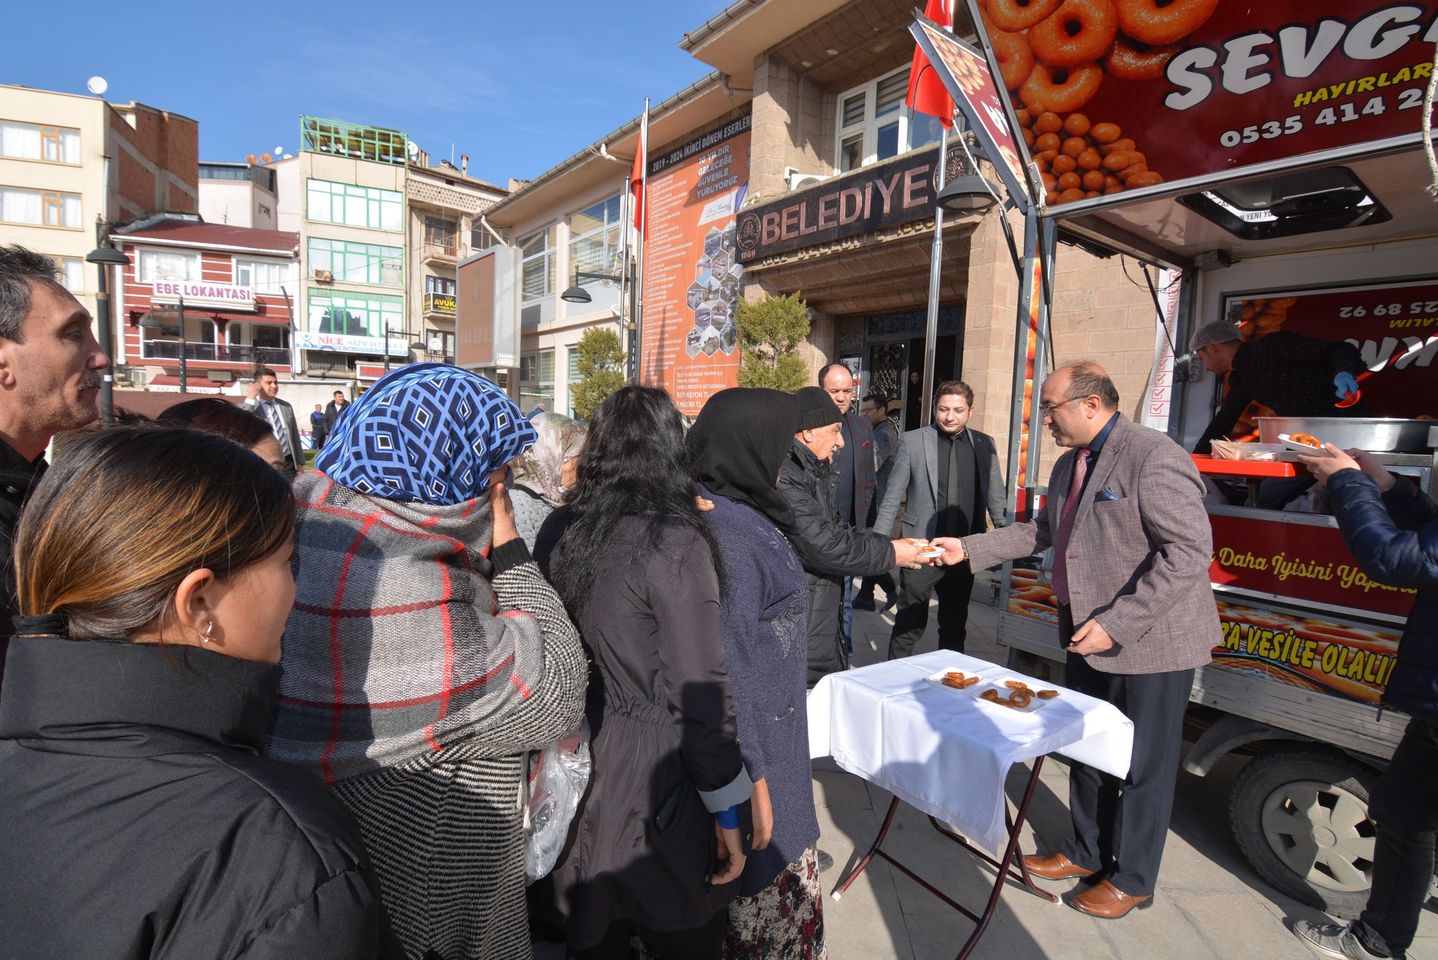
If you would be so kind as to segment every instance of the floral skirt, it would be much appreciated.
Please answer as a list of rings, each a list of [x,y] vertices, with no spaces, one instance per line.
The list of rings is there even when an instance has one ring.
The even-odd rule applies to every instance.
[[[725,960],[826,960],[822,907],[822,891],[815,847],[810,847],[781,873],[769,887],[752,897],[737,897],[729,905],[729,922],[723,953]]]

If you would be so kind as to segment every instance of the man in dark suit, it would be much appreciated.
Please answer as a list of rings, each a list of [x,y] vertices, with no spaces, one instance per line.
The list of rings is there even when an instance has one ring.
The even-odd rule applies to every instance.
[[[849,368],[843,363],[830,363],[819,371],[819,385],[835,404],[843,418],[841,422],[843,445],[834,455],[832,463],[837,480],[834,496],[834,506],[840,520],[860,530],[869,531],[874,521],[876,482],[873,429],[869,420],[852,409],[855,382]],[[840,639],[847,651],[852,652],[853,586],[851,578],[845,576],[843,584],[843,597]]]
[[[280,445],[286,461],[285,475],[291,480],[304,468],[303,449],[300,438],[300,432],[292,406],[286,401],[278,397],[279,387],[275,371],[266,367],[261,367],[256,370],[254,382],[250,386],[247,398],[241,407],[266,420]]]
[[[889,417],[887,396],[879,391],[873,391],[863,397],[860,413],[873,428],[876,472],[876,502],[882,502],[901,436],[896,425]],[[865,576],[852,604],[855,609],[885,611],[896,603],[897,590],[892,573],[887,572],[878,576]],[[882,607],[875,606],[874,593],[875,586],[882,586],[886,594]],[[879,529],[886,535],[892,531]]]
[[[936,388],[933,423],[902,435],[875,524],[881,532],[891,530],[901,501],[907,501],[902,520],[902,535],[915,538],[961,537],[986,530],[985,512],[996,527],[1003,525],[1005,490],[993,438],[966,427],[972,413],[973,390],[962,381],[945,381]],[[955,565],[901,570],[897,609],[889,647],[889,660],[909,656],[926,628],[930,595],[938,594],[939,648],[964,651],[968,610],[974,579],[971,566]]]
[[[1210,523],[1203,504],[1204,487],[1189,455],[1166,435],[1131,422],[1117,412],[1119,397],[1111,379],[1094,363],[1080,363],[1058,369],[1042,385],[1039,408],[1058,446],[1071,448],[1053,466],[1046,502],[1034,520],[982,535],[943,541],[945,564],[967,557],[975,568],[986,568],[1053,547],[1053,590],[1058,606],[1059,636],[1067,652],[1067,686],[1117,705],[1135,724],[1129,776],[1122,779],[1075,762],[1070,771],[1070,808],[1075,835],[1051,856],[1024,856],[1028,871],[1046,879],[1086,878],[1089,884],[1069,898],[1069,906],[1092,916],[1113,920],[1151,902],[1170,819],[1180,751],[1183,719],[1196,667],[1205,664],[1222,635],[1208,574],[1212,548]]]
[[[344,392],[340,390],[335,390],[331,401],[325,406],[325,432],[327,437],[334,432],[335,425],[340,415],[349,402]]]

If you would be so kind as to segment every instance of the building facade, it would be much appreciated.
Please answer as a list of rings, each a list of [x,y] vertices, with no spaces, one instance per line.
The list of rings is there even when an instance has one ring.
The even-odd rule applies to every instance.
[[[203,161],[199,165],[199,213],[205,222],[268,230],[277,230],[277,173],[269,166],[246,162]]]
[[[37,90],[0,84],[0,242],[15,243],[55,258],[61,280],[94,315],[97,268],[84,262],[84,257],[97,246],[97,230],[159,212],[196,213],[198,208],[198,125],[190,118],[137,103],[111,104],[98,97]]]
[[[164,392],[237,394],[259,366],[273,369],[282,381],[293,379],[292,345],[299,274],[299,239],[298,234],[201,222],[196,216],[161,215],[137,221],[112,232],[112,243],[131,260],[114,296],[116,322],[114,367],[118,386]]]

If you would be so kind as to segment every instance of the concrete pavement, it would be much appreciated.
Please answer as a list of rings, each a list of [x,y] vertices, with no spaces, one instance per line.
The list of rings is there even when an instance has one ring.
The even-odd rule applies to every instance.
[[[1245,861],[1227,825],[1228,787],[1244,760],[1230,757],[1205,779],[1181,773],[1157,896],[1152,907],[1117,921],[1101,921],[1044,901],[1013,885],[1006,888],[994,919],[974,955],[978,958],[1159,958],[1165,960],[1309,960],[1314,956],[1285,927],[1285,919],[1319,919],[1319,912],[1286,898],[1269,887]],[[958,951],[973,925],[908,878],[877,858],[838,902],[825,898],[827,940],[830,960],[950,960]],[[820,845],[836,862],[823,876],[826,894],[865,849],[879,829],[891,795],[823,760],[814,763],[815,800],[822,832]],[[992,870],[937,836],[925,816],[902,806],[885,846],[908,866],[965,904],[982,904],[992,881]],[[1055,759],[1046,762],[1021,845],[1025,852],[1053,850],[1069,833],[1066,766]],[[892,616],[856,611],[854,664],[876,663],[885,655]],[[971,608],[968,653],[1002,663],[1007,653],[997,645],[995,609],[976,602]],[[1438,960],[1438,917],[1430,900],[1409,958]],[[1028,770],[1015,768],[1008,782],[1009,797],[1017,799]],[[936,647],[933,617],[917,653]],[[1065,893],[1075,884],[1039,882],[1052,893]]]

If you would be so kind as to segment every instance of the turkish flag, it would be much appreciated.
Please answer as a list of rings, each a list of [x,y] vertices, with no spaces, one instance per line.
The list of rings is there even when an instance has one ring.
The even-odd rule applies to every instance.
[[[921,49],[916,46],[913,56],[910,78],[905,102],[907,106],[919,112],[938,118],[945,128],[952,128],[955,104]],[[952,27],[952,20],[948,11],[946,0],[928,0],[924,16],[945,28]]]
[[[647,129],[642,125],[631,172],[629,185],[634,213],[633,224],[642,236],[644,232],[644,214],[645,170],[647,151]]]

